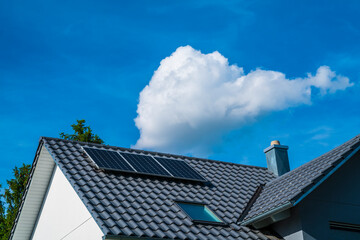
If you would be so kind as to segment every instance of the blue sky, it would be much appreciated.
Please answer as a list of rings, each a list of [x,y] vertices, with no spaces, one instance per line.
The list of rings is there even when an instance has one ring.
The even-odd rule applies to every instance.
[[[11,170],[16,165],[32,162],[40,136],[58,137],[60,132],[71,132],[70,126],[78,119],[84,119],[107,144],[126,147],[134,146],[140,137],[140,133],[133,120],[138,116],[139,93],[153,80],[162,60],[172,55],[180,46],[191,46],[191,54],[205,58],[216,51],[232,65],[243,68],[244,76],[257,69],[285,74],[287,81],[307,78],[307,72],[315,76],[318,68],[325,65],[337,74],[348,78],[352,86],[326,94],[320,94],[321,90],[311,85],[312,94],[307,103],[303,101],[284,105],[280,110],[274,107],[256,114],[240,124],[243,118],[237,118],[228,125],[226,121],[211,143],[204,141],[219,125],[193,132],[200,134],[199,143],[206,151],[195,151],[163,145],[159,147],[143,144],[148,149],[206,157],[214,159],[261,166],[266,165],[263,149],[267,147],[271,140],[277,139],[289,147],[289,155],[292,169],[302,164],[342,143],[360,132],[360,83],[359,79],[360,59],[360,4],[355,1],[196,1],[78,1],[1,1],[0,6],[0,148],[1,157],[0,184],[11,176]],[[187,141],[170,131],[171,140]],[[282,96],[284,91],[273,91],[274,96]],[[166,66],[173,64],[172,57]],[[258,96],[249,95],[254,101]]]

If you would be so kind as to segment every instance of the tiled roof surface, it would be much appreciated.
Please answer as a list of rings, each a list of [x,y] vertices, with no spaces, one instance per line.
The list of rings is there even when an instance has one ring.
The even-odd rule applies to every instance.
[[[127,151],[136,151],[129,149],[119,148],[102,145],[85,143],[49,138],[42,138],[46,147],[52,155],[60,168],[88,209],[102,230],[106,235],[116,235],[171,239],[269,239],[261,233],[243,226],[239,226],[236,222],[247,203],[260,184],[264,184],[275,178],[267,169],[230,163],[186,157],[181,157],[212,183],[210,185],[150,177],[100,171],[94,168],[90,161],[82,151],[81,146],[91,146],[99,148]],[[204,202],[229,225],[225,226],[212,226],[193,223],[179,208],[174,202],[176,200]],[[139,151],[148,154],[159,155],[161,154]],[[171,155],[175,158],[179,158],[180,156]]]
[[[308,190],[321,179],[356,148],[360,146],[360,134],[345,143],[321,156],[267,183],[245,218],[245,220],[248,220],[285,204],[289,202],[293,202],[297,200]]]

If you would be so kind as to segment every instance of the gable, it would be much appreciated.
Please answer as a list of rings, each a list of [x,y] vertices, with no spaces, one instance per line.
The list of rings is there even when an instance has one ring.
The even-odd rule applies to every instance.
[[[48,240],[50,235],[52,239],[59,239],[74,240],[81,239],[98,240],[102,239],[103,234],[90,214],[64,175],[57,166],[54,171],[53,177],[38,220],[32,239],[41,240]]]
[[[339,168],[356,154],[360,149],[360,134],[340,146],[305,164],[271,181],[265,185],[264,189],[256,200],[242,224],[244,225],[255,224],[260,228],[280,220],[276,215],[277,214],[286,211],[290,208],[297,205],[311,193],[327,180],[329,176],[338,171]],[[283,219],[284,216],[278,216]]]
[[[316,239],[321,238],[319,237],[330,239],[355,239],[359,238],[360,234],[359,232],[350,231],[345,228],[339,227],[335,229],[330,228],[330,222],[341,223],[340,225],[360,225],[360,177],[359,173],[360,165],[360,153],[357,153],[337,171],[331,176],[321,185],[298,205],[302,224],[303,231]],[[314,217],[315,210],[317,214]],[[322,236],[318,236],[320,232]]]
[[[335,172],[322,184],[312,193],[304,200],[317,200],[337,203],[347,205],[360,206],[360,191],[358,191],[360,188],[360,176],[359,172],[360,166],[360,152],[358,152]]]
[[[40,144],[36,154],[35,158],[30,174],[30,180],[27,186],[16,220],[9,239],[19,240],[30,239],[37,219],[38,214],[41,208],[44,197],[45,197],[55,164],[51,156],[43,144]]]
[[[359,152],[354,155],[327,179],[312,192],[302,201],[296,206],[291,209],[291,216],[281,221],[277,222],[270,227],[286,239],[359,239],[359,232],[354,231],[354,226],[359,226],[360,222],[360,192],[356,190],[360,189],[360,175],[357,173],[360,168],[360,154]]]

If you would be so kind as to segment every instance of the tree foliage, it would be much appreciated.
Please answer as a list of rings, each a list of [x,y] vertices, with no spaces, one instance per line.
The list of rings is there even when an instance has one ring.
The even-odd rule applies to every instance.
[[[29,176],[31,168],[31,165],[27,165],[23,164],[21,168],[15,167],[13,170],[13,177],[11,180],[7,180],[7,188],[0,192],[0,240],[7,240],[9,236],[20,206],[22,198],[24,194],[26,186]],[[60,133],[60,136],[65,139],[87,142],[97,143],[101,144],[105,142],[97,135],[94,135],[90,127],[85,125],[85,120],[77,120],[77,124],[70,125],[74,129],[74,134],[70,134]]]
[[[60,137],[64,138],[63,139],[80,141],[85,142],[99,143],[100,144],[104,143],[104,142],[96,133],[95,136],[92,132],[92,130],[89,126],[85,126],[85,120],[77,120],[77,124],[74,124],[70,126],[74,129],[74,134],[65,134],[64,132],[60,133]]]
[[[8,239],[19,208],[21,203],[21,200],[23,196],[30,173],[31,165],[27,165],[23,164],[21,168],[15,167],[13,170],[13,177],[11,180],[7,180],[8,187],[0,194],[0,239],[3,240]]]

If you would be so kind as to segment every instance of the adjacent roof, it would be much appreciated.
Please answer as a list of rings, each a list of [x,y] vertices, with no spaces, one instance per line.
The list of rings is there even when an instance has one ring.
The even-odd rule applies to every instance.
[[[307,195],[310,189],[322,181],[327,177],[326,175],[338,166],[343,161],[359,150],[360,142],[360,134],[345,143],[321,156],[273,180],[266,184],[263,190],[252,206],[252,207],[245,218],[245,222],[246,222],[272,210],[277,208],[286,204],[296,205],[301,199]]]
[[[210,160],[127,149],[95,144],[86,143],[43,137],[41,140],[77,193],[105,235],[128,236],[171,239],[268,239],[264,234],[235,223],[260,184],[265,184],[276,177],[265,168],[256,167]],[[207,179],[212,184],[206,184],[180,180],[176,180],[104,171],[94,168],[92,162],[83,151],[81,146],[90,146],[105,149],[119,150],[131,152],[139,152],[156,156],[164,156],[183,159]],[[175,201],[195,201],[204,203],[229,225],[227,226],[212,226],[200,224],[194,224],[175,203]]]

